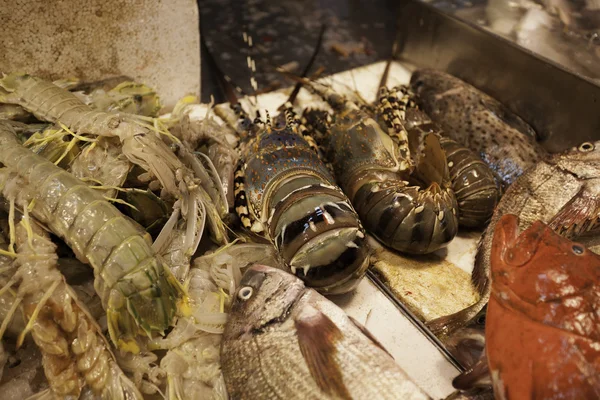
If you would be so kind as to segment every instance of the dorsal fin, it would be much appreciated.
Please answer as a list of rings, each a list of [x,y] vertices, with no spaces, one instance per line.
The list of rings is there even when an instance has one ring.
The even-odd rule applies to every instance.
[[[354,318],[352,316],[348,315],[348,316],[351,321],[366,337],[370,339],[373,343],[384,351],[393,359],[393,357],[389,352],[373,335],[367,328]]]

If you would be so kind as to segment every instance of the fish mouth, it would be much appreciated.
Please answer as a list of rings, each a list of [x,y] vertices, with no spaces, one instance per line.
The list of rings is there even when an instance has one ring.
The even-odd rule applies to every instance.
[[[499,221],[494,231],[494,235],[492,245],[492,271],[496,263],[499,269],[504,265],[514,267],[521,267],[531,260],[534,256],[542,239],[544,234],[549,228],[543,222],[539,221],[534,222],[530,227],[521,233],[519,231],[519,219],[517,215],[509,214],[502,217]]]

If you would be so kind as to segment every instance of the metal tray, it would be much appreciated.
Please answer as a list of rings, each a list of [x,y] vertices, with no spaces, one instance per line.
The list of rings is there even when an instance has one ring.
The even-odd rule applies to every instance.
[[[548,150],[559,151],[587,140],[596,140],[600,138],[600,115],[597,110],[600,105],[600,87],[590,80],[574,73],[476,25],[460,20],[418,0],[406,0],[401,2],[399,11],[396,58],[422,68],[434,68],[446,71],[470,83],[499,100],[533,126]]]

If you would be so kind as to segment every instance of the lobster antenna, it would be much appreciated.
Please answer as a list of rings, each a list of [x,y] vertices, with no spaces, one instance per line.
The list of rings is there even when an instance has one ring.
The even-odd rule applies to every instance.
[[[233,106],[239,103],[236,93],[235,94],[236,90],[241,93],[241,88],[237,87],[231,80],[228,76],[225,75],[221,69],[216,61],[205,40],[205,36],[202,32],[200,35],[202,48],[205,50],[206,58],[211,69],[213,69],[216,73],[219,84],[228,102]]]
[[[258,90],[258,84],[256,78],[256,62],[252,56],[253,50],[253,44],[254,46],[252,35],[248,34],[247,29],[242,32],[242,35],[244,42],[247,46],[246,56],[247,66],[250,72],[250,84],[253,90],[254,102],[252,105],[256,107],[258,103],[258,98],[257,94]]]
[[[326,29],[326,25],[322,23],[321,29],[319,33],[316,45],[311,56],[300,77],[302,78],[306,78],[316,59],[321,48],[322,41]],[[295,86],[288,99],[286,103],[294,104],[294,103],[299,92],[303,85],[303,81],[298,81]]]
[[[397,43],[394,43],[392,47],[392,51],[390,57],[387,62],[382,76],[378,87],[378,90],[383,87],[387,85],[387,81],[389,76],[390,67],[397,49]]]

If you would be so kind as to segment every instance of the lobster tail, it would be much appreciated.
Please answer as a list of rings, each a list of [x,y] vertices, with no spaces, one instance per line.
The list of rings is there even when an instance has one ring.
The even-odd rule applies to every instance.
[[[359,219],[348,198],[336,184],[328,169],[308,143],[298,132],[294,122],[279,129],[274,127],[269,130],[261,131],[244,153],[245,164],[244,195],[247,199],[249,217],[259,222],[264,229],[267,237],[273,242],[282,258],[293,274],[302,279],[307,285],[327,294],[344,293],[354,289],[366,272],[369,258],[364,231]]]
[[[500,192],[492,172],[488,166],[473,152],[451,139],[442,137],[441,144],[446,154],[448,161],[450,176],[459,207],[459,224],[468,227],[480,227],[489,221],[499,200]]]
[[[424,254],[432,252],[444,247],[455,237],[458,227],[458,222],[456,214],[456,200],[451,191],[442,189],[435,181],[425,191],[417,186],[409,186],[407,182],[399,180],[389,180],[381,181],[374,177],[359,188],[353,200],[359,214],[364,222],[366,229],[379,239],[384,244],[392,248],[403,252],[415,254]]]

